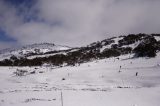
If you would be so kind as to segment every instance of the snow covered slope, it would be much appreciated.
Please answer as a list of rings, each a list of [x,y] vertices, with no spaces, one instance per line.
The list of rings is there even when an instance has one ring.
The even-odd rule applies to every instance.
[[[1,82],[0,91],[0,106],[54,106],[62,106],[61,101],[61,93],[62,91],[63,102],[63,106],[159,106],[160,102],[159,100],[160,96],[160,54],[159,52],[155,58],[133,58],[132,59],[133,55],[126,55],[99,60],[81,64],[76,66],[57,67],[0,67],[0,84]],[[21,71],[25,72],[21,75],[16,73]],[[138,74],[136,77],[136,73]]]
[[[22,57],[27,57],[35,55],[42,55],[49,52],[57,51],[61,51],[71,49],[71,48],[67,46],[57,45],[49,43],[42,43],[40,44],[35,44],[24,46],[20,48],[14,49],[10,49],[3,51],[2,49],[0,52],[0,60],[7,59],[8,59],[12,56],[15,55],[13,56]]]
[[[109,38],[101,41],[95,42],[84,47],[75,48],[71,48],[64,46],[60,46],[52,44],[45,43],[43,44],[37,44],[24,47],[20,49],[1,54],[0,57],[1,57],[0,66],[40,66],[44,64],[48,64],[56,66],[65,66],[78,64],[87,62],[98,59],[102,59],[111,57],[115,57],[124,55],[129,54],[133,54],[135,58],[136,57],[155,57],[156,55],[160,50],[160,43],[159,38],[160,40],[160,35],[158,34],[128,34],[130,35]],[[11,56],[14,55],[16,56]]]

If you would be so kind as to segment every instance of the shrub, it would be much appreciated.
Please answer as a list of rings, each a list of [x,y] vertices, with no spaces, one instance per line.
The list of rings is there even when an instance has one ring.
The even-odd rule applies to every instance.
[[[156,50],[158,49],[157,46],[157,42],[155,38],[153,37],[148,37],[146,38],[133,50],[135,54],[135,56],[140,57],[145,57],[143,56],[151,57],[155,57],[156,55]]]
[[[102,52],[102,56],[105,57],[113,57],[120,56],[120,54],[121,54],[119,50],[115,49],[106,49]]]

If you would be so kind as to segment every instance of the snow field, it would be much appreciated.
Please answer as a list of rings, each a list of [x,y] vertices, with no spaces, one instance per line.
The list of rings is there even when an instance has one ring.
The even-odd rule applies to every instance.
[[[160,102],[159,100],[160,96],[159,91],[160,93],[160,52],[156,58],[149,58],[151,59],[143,58],[130,58],[133,56],[131,55],[120,56],[118,60],[118,58],[111,58],[100,60],[98,60],[72,67],[70,66],[60,68],[46,67],[0,67],[0,106],[36,106],[34,105],[43,106],[61,106],[61,91],[63,94],[63,100],[64,106],[159,106]],[[35,74],[28,74],[24,76],[17,76],[13,74],[17,69],[27,70],[29,73],[35,70]],[[138,72],[138,76],[136,76],[136,72]]]

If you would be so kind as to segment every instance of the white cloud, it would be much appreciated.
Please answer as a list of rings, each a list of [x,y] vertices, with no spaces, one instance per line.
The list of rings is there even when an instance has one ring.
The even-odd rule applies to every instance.
[[[22,17],[16,15],[16,7],[11,7],[4,4],[0,3],[0,13],[5,18],[0,18],[1,27],[5,29],[8,34],[17,39],[18,43],[23,44],[35,43],[42,42],[51,42],[59,44],[65,44],[71,46],[79,46],[87,44],[91,42],[106,38],[109,36],[114,36],[123,34],[134,33],[160,33],[160,15],[158,14],[160,2],[157,0],[125,0],[38,0],[37,4],[31,10],[35,9],[39,12],[36,14],[41,21],[36,21],[24,22]]]

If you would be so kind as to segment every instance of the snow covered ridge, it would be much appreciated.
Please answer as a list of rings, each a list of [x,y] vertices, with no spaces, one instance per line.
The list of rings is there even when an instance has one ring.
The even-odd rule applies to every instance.
[[[12,56],[15,55],[13,56],[20,57],[27,57],[35,55],[49,54],[51,52],[55,52],[60,51],[67,50],[71,49],[71,47],[59,45],[56,45],[52,43],[42,43],[38,44],[35,44],[29,45],[14,49],[9,49],[1,50],[0,53],[0,60],[7,59],[8,59]]]
[[[3,66],[39,66],[44,64],[48,64],[56,66],[63,66],[74,65],[98,59],[102,59],[112,57],[116,57],[127,54],[133,54],[131,58],[142,57],[155,57],[156,55],[160,50],[160,34],[143,34],[139,33],[141,34],[130,34],[126,36],[113,37],[111,38],[96,42],[93,43],[84,47],[75,48],[71,48],[64,46],[60,46],[52,44],[44,43],[46,44],[37,44],[25,47],[18,50],[13,51],[9,54],[10,57],[7,59],[4,58],[4,60],[0,61],[0,65]],[[8,54],[3,53],[3,57],[5,57],[4,55],[8,55]]]

